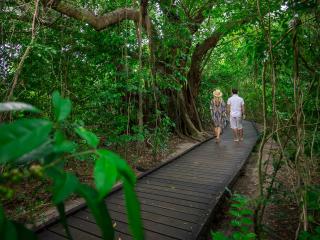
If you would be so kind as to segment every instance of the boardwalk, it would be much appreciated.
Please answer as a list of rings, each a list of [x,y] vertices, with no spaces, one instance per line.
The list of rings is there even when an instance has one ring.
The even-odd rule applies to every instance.
[[[182,240],[203,238],[204,234],[208,227],[215,208],[225,189],[236,177],[252,150],[257,140],[257,134],[251,122],[244,122],[245,141],[238,143],[233,142],[231,129],[226,129],[220,144],[216,144],[213,140],[209,140],[164,166],[146,175],[139,180],[136,189],[140,199],[146,239],[151,240],[167,240],[178,239]],[[68,216],[68,223],[75,240],[94,240],[101,239],[99,230],[87,208],[83,208]],[[128,228],[124,200],[120,189],[109,196],[106,201],[112,217],[116,224],[116,237],[123,240],[132,239]],[[63,229],[60,224],[56,223],[50,225],[38,232],[39,239],[48,240],[66,240]]]

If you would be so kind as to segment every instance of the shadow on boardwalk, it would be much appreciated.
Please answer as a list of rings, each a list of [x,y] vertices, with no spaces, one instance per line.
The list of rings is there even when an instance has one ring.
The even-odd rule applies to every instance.
[[[225,188],[235,180],[240,170],[249,156],[257,140],[257,133],[253,125],[249,121],[244,121],[245,141],[238,143],[234,142],[229,128],[224,132],[221,143],[216,144],[212,139],[203,143],[172,161],[155,170],[144,175],[138,180],[136,190],[140,200],[146,240],[189,239],[200,239],[204,237],[217,204],[222,196]],[[78,240],[94,240],[101,239],[101,234],[89,210],[85,207],[68,215],[68,223],[72,235]],[[106,200],[111,216],[115,223],[116,239],[132,239],[128,227],[122,190],[120,189],[112,193]],[[54,223],[42,229],[38,232],[39,239],[50,240],[66,240],[63,228],[59,223]]]

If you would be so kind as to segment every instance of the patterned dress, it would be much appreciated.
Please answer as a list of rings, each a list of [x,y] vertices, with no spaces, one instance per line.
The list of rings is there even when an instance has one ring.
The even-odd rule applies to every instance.
[[[214,99],[212,99],[210,106],[211,113],[212,119],[213,122],[215,127],[219,127],[224,128],[226,124],[226,105],[222,98],[221,100],[217,105],[214,101]]]

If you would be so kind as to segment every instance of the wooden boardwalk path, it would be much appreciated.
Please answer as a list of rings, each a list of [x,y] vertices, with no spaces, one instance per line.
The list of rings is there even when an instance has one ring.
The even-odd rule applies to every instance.
[[[217,205],[226,187],[234,181],[249,155],[257,140],[257,133],[253,125],[249,121],[244,121],[245,141],[238,143],[233,141],[231,129],[227,128],[222,136],[221,144],[217,144],[212,140],[206,141],[174,160],[150,173],[146,174],[138,181],[136,189],[140,200],[146,240],[169,240],[178,239],[183,240],[203,238]],[[84,207],[68,216],[68,224],[75,240],[94,240],[101,239],[101,234],[88,209]],[[111,194],[106,200],[107,205],[111,215],[116,224],[116,237],[123,240],[131,239],[126,217],[124,200],[121,189]],[[64,230],[58,222],[44,228],[38,232],[39,239],[48,240],[66,240]]]

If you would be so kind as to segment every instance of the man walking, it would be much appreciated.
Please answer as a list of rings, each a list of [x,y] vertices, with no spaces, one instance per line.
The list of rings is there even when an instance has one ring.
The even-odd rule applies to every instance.
[[[238,94],[238,90],[236,89],[232,89],[232,97],[229,98],[227,102],[227,110],[230,117],[230,125],[233,130],[234,136],[234,142],[243,141],[243,132],[242,121],[245,117],[244,101],[243,98],[239,97]]]

